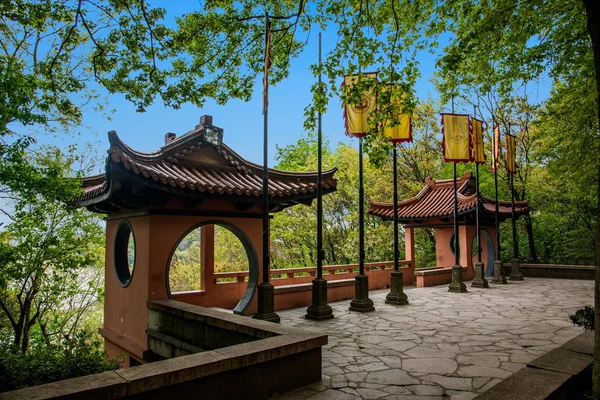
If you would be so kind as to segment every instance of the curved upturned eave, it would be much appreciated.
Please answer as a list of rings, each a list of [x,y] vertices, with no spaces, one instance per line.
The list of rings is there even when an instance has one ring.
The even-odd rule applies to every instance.
[[[203,132],[198,130],[180,137],[156,151],[148,153],[136,151],[121,140],[116,131],[109,131],[108,136],[111,147],[115,146],[120,148],[123,152],[136,161],[149,162],[163,161],[179,151],[184,150],[187,145],[197,139]],[[276,178],[294,180],[305,180],[309,181],[316,180],[318,176],[318,172],[314,171],[306,172],[293,172],[280,170],[273,168],[268,168],[268,173]],[[216,149],[219,147],[226,152],[241,165],[261,175],[264,168],[260,165],[246,160],[224,143],[218,146],[206,143]],[[338,169],[335,167],[322,172],[323,179],[332,179]],[[231,162],[232,166],[239,167]]]

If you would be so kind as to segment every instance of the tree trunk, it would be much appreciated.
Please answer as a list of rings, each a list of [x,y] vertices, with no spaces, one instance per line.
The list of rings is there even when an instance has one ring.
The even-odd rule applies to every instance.
[[[525,222],[528,239],[530,254],[533,263],[538,263],[538,260],[535,245],[533,231],[531,216],[527,215],[523,218],[525,218]]]
[[[594,293],[595,297],[594,301],[595,311],[595,335],[593,376],[592,380],[594,395],[594,399],[600,400],[600,169],[598,172],[597,193],[599,202],[596,211],[596,244],[595,248],[596,256],[596,264],[595,287]],[[597,0],[582,0],[586,11],[587,21],[587,29],[590,36],[593,51],[596,80],[596,98],[598,110],[598,118],[600,127],[600,2]]]

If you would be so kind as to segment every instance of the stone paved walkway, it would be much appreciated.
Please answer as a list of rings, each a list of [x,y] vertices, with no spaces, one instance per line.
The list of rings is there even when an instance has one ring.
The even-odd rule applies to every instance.
[[[581,306],[593,303],[593,281],[527,278],[521,282],[511,282],[506,285],[494,285],[489,289],[473,289],[467,281],[468,294],[449,293],[444,286],[406,290],[411,305],[403,307],[388,306],[384,302],[387,289],[370,293],[376,308],[375,312],[363,314],[348,311],[349,300],[332,304],[336,316],[333,320],[317,322],[304,319],[305,308],[279,312],[283,325],[329,334],[329,343],[323,350],[323,381],[283,395],[279,399],[472,399],[521,368],[528,362],[568,341],[583,331],[570,323],[568,316]]]

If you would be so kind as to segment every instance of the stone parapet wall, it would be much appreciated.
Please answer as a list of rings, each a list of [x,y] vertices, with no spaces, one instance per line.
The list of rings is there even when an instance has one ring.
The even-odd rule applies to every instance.
[[[537,277],[544,278],[567,279],[575,279],[594,280],[595,276],[595,266],[570,265],[548,264],[520,264],[520,269],[524,277]],[[510,275],[511,267],[511,263],[504,263],[503,265],[506,277]]]
[[[584,332],[558,348],[551,351],[530,362],[526,366],[474,399],[479,400],[501,400],[518,399],[523,400],[572,399],[579,398],[583,391],[591,389],[591,376],[593,360],[593,343],[594,339],[593,332]]]
[[[262,399],[294,389],[321,380],[322,358],[321,347],[327,344],[327,336],[222,312],[169,300],[150,302],[149,309],[152,320],[150,326],[159,332],[163,331],[155,323],[162,323],[160,313],[181,319],[176,324],[184,325],[169,331],[172,335],[192,329],[198,333],[201,328],[205,330],[203,342],[205,346],[212,341],[211,346],[220,348],[119,370],[76,378],[0,394],[0,400],[71,399],[163,399],[167,398]],[[231,335],[224,344],[237,335],[243,343],[224,347],[215,342],[220,340],[218,336],[205,333],[211,331],[218,332],[231,331]]]

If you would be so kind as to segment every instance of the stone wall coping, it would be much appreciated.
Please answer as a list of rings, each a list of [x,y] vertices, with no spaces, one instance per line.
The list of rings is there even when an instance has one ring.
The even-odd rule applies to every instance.
[[[152,300],[148,302],[148,308],[169,314],[173,314],[186,319],[194,320],[223,329],[245,334],[259,338],[266,338],[278,335],[284,335],[295,334],[296,330],[273,323],[236,315],[221,311],[185,303],[173,300]]]
[[[435,268],[424,270],[415,270],[415,275],[418,276],[443,275],[441,274],[451,274],[452,271],[452,267],[435,267]],[[467,271],[467,267],[462,267],[463,271]]]
[[[550,264],[520,264],[521,269],[522,268],[548,269],[556,269],[579,270],[595,270],[596,266],[576,265],[572,265]],[[505,262],[504,265],[507,266],[511,266],[511,262]]]
[[[262,330],[273,335],[264,339],[204,352],[174,358],[119,370],[86,376],[8,392],[0,393],[0,400],[33,400],[66,398],[105,399],[116,399],[190,381],[212,375],[277,359],[324,346],[328,341],[327,335],[317,334],[296,329],[284,328],[270,322],[260,321],[208,309],[193,310],[187,309],[186,304],[171,300],[151,301],[148,306],[166,312],[173,310],[203,319],[207,323],[214,323],[217,316],[226,321],[228,326],[246,324],[253,330]]]
[[[593,362],[593,352],[594,332],[586,331],[559,347],[537,358],[515,373],[475,398],[475,400],[502,400],[506,399],[537,400],[559,397],[565,390],[564,385],[573,385],[577,378],[591,369]]]

